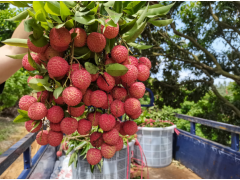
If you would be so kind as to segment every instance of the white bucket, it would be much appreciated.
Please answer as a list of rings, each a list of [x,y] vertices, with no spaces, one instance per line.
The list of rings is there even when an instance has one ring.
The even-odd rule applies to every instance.
[[[163,128],[149,127],[138,127],[137,138],[141,146],[146,157],[148,167],[164,167],[170,165],[172,160],[173,144],[173,138],[174,128],[176,128],[176,124],[172,126]],[[134,146],[134,158],[141,160],[141,154],[138,146]],[[141,162],[136,160],[135,161],[139,164],[141,164]],[[143,155],[143,159],[145,163],[145,159]]]

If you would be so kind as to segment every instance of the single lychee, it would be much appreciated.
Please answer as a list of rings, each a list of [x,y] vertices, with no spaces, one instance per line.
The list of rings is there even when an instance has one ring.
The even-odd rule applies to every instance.
[[[42,126],[42,121],[36,121],[30,120],[25,122],[25,127],[28,132],[34,133],[40,130]],[[38,124],[37,127],[34,128],[34,126],[37,125],[35,124],[39,122],[39,126]]]
[[[91,82],[91,77],[90,73],[86,70],[77,70],[73,72],[71,76],[71,80],[72,80],[74,86],[80,89],[86,89],[90,86]]]
[[[90,165],[95,165],[99,163],[101,161],[102,157],[101,151],[98,149],[92,148],[90,149],[89,149],[86,155],[87,160]]]
[[[102,107],[103,109],[107,109],[110,108],[111,104],[113,101],[112,95],[111,94],[107,94],[107,101]]]
[[[95,73],[97,74],[91,74],[91,82],[93,82],[97,80],[99,76],[99,73]]]
[[[121,64],[125,65],[130,64],[130,65],[134,65],[136,68],[138,65],[138,59],[132,56],[128,56],[128,58]]]
[[[105,65],[109,64],[116,63],[112,58],[107,58],[105,62]]]
[[[56,156],[57,154],[57,158],[58,157],[62,156],[62,152],[61,151],[57,151]]]
[[[54,49],[50,46],[46,49],[46,50],[44,54],[47,59],[48,60],[49,60],[54,57],[56,56],[61,57],[63,57],[64,53],[63,52],[59,52]]]
[[[92,124],[92,126],[98,126],[99,122],[99,117],[100,119],[101,113],[96,111],[94,112],[92,112],[88,114],[87,118]]]
[[[93,52],[97,52],[96,53],[100,52],[104,49],[106,45],[106,41],[105,37],[101,34],[96,32],[92,32],[92,33],[88,35],[87,40],[87,45],[89,49]]]
[[[131,116],[132,115],[136,114],[141,109],[141,105],[139,100],[134,98],[130,98],[126,100],[125,103],[124,107],[126,114]]]
[[[77,130],[80,135],[85,135],[90,133],[92,127],[92,123],[89,121],[85,119],[81,119],[78,123],[78,129]]]
[[[116,151],[116,146],[111,146],[105,143],[101,146],[101,153],[104,158],[109,159],[113,157]]]
[[[28,110],[28,114],[29,118],[31,118],[33,120],[40,120],[46,116],[48,111],[47,110],[47,109],[43,103],[39,102],[36,102],[34,103],[30,106]]]
[[[114,47],[111,51],[111,56],[114,61],[118,63],[122,63],[123,62],[127,59],[128,55],[128,50],[126,49],[127,48],[121,45],[118,45]]]
[[[147,66],[143,65],[139,65],[138,68],[138,74],[137,79],[140,81],[145,81],[149,78],[150,72],[150,71]]]
[[[44,131],[40,131],[36,136],[36,140],[39,145],[47,145],[48,143],[48,131],[46,130],[42,130]]]
[[[31,66],[29,62],[28,61],[28,54],[27,54],[23,57],[22,61],[22,65],[26,70],[31,71],[35,70],[35,68]],[[39,58],[36,54],[30,53],[32,58],[36,63],[40,65],[41,63],[40,59]]]
[[[104,73],[102,76],[100,75],[97,80],[97,84],[100,89],[108,92],[109,91],[113,88],[115,84],[115,80],[112,76],[105,72]]]
[[[105,26],[101,25],[101,32],[106,38],[111,39],[115,38],[118,34],[119,32],[119,25],[117,22],[117,27],[109,26],[106,27],[104,33],[103,31]],[[108,19],[104,21],[106,22],[104,23],[106,23],[112,19]]]
[[[120,124],[120,128],[119,133],[123,136],[127,135],[124,130],[123,127],[125,122],[121,122]]]
[[[150,70],[151,68],[151,62],[148,58],[144,57],[140,57],[142,58],[139,58],[139,64],[146,65]]]
[[[110,131],[115,126],[116,122],[115,117],[110,114],[102,114],[99,119],[99,124],[100,128],[104,131]]]
[[[69,114],[73,116],[74,117],[78,117],[82,115],[84,113],[85,109],[85,105],[83,105],[79,107],[70,107],[69,105],[68,110]]]
[[[112,93],[113,99],[116,99],[121,101],[125,101],[125,100],[127,96],[127,90],[126,89],[121,87],[116,86],[112,89]]]
[[[48,134],[48,143],[52,146],[56,147],[56,146],[60,145],[63,138],[63,133],[61,132],[57,132],[50,130]]]
[[[37,99],[39,99],[41,95],[40,103],[41,102],[45,104],[46,102],[47,99],[48,101],[49,96],[49,92],[45,90],[46,91],[37,92]]]
[[[64,104],[63,98],[64,97],[60,96],[56,99],[53,95],[54,102],[55,101],[57,104],[62,105]]]
[[[82,47],[86,44],[87,36],[87,35],[84,29],[80,28],[76,28],[74,29],[74,28],[69,31],[71,35],[73,33],[77,33],[77,35],[74,39],[74,46],[77,47]]]
[[[48,63],[47,66],[48,71],[51,76],[56,77],[60,77],[65,76],[69,69],[69,66],[66,60],[60,57],[56,56],[52,58],[51,58]]]
[[[54,123],[50,122],[50,129],[54,131],[61,131],[61,128],[60,123]]]
[[[139,99],[143,97],[146,89],[145,85],[141,82],[136,82],[134,83],[130,86],[129,90],[131,97],[133,97],[137,99]]]
[[[29,76],[28,81],[27,79],[28,84],[30,80],[35,78],[38,79],[43,79],[43,76],[39,75],[34,75],[36,76],[31,77],[33,76]],[[29,84],[28,85],[29,87]]]
[[[113,129],[107,132],[104,132],[103,135],[103,139],[105,142],[106,143],[109,145],[116,145],[118,141],[119,136],[119,132],[114,128]]]
[[[121,80],[129,85],[136,81],[138,77],[138,69],[133,65],[125,65],[128,69],[127,73],[121,76]]]
[[[92,90],[91,89],[87,89],[87,90],[83,97],[83,101],[86,106],[91,106],[91,100]]]
[[[67,49],[71,41],[71,36],[69,32],[66,28],[60,28],[58,29],[55,28],[51,29],[49,36],[50,42],[51,45],[54,49],[60,51],[58,50],[65,51]]]
[[[91,101],[91,105],[98,108],[102,107],[107,101],[107,96],[105,92],[100,90],[97,90],[93,92],[92,91],[90,99]]]
[[[38,47],[33,44],[30,40],[29,38],[27,42],[27,43],[29,50],[34,52],[37,53],[44,53],[47,48],[49,45],[50,44],[46,44],[46,45],[42,47]]]
[[[103,136],[103,134],[99,132],[93,132],[90,136],[90,142],[92,145],[93,146],[97,148],[100,147],[104,142],[102,134]]]
[[[50,122],[55,123],[59,123],[64,117],[64,113],[63,109],[59,106],[52,106],[49,110],[48,108],[47,118]]]
[[[121,126],[121,122],[117,121],[116,122],[116,123],[114,127],[119,133]]]
[[[122,137],[119,137],[118,141],[116,145],[116,151],[120,151],[122,149],[124,144],[123,141]]]
[[[118,100],[114,100],[111,104],[111,112],[113,116],[118,117],[122,116],[125,112],[124,107],[124,103],[122,101]]]
[[[136,114],[129,116],[130,118],[134,120],[135,119],[137,119],[141,114],[142,113],[141,108]]]
[[[73,133],[77,130],[78,126],[78,121],[76,119],[68,117],[64,118],[61,122],[60,127],[61,127],[61,131],[66,134],[69,135]]]
[[[26,95],[22,97],[21,98],[19,101],[19,108],[23,110],[28,111],[29,107],[34,103],[37,102],[37,99],[31,96],[27,95]]]
[[[124,132],[128,135],[134,135],[138,130],[138,128],[136,122],[132,121],[126,121],[123,126]]]
[[[81,102],[82,98],[82,92],[76,88],[74,87],[67,87],[63,92],[62,94],[63,100],[67,105],[71,106],[75,106],[79,104]]]

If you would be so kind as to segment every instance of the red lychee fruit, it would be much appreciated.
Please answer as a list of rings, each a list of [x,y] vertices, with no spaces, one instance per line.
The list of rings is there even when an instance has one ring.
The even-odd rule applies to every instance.
[[[115,81],[116,86],[117,85],[121,84],[121,76],[116,76],[114,77]]]
[[[91,77],[90,73],[86,70],[77,70],[73,72],[71,76],[71,80],[72,80],[74,86],[80,89],[86,89],[90,86],[91,82]]]
[[[87,118],[92,124],[92,126],[98,126],[99,122],[99,117],[100,119],[101,113],[96,111],[94,112],[92,112],[88,114]]]
[[[97,148],[102,146],[101,145],[105,142],[104,141],[102,136],[103,134],[99,132],[95,132],[91,134],[90,137],[90,142],[92,145],[93,146]]]
[[[59,106],[52,106],[49,110],[48,108],[47,118],[50,122],[55,123],[59,123],[64,117],[64,113],[63,109]]]
[[[109,64],[116,63],[112,58],[107,58],[105,62],[105,65]]]
[[[61,151],[57,151],[56,156],[57,154],[57,158],[58,157],[62,156],[62,152]]]
[[[64,104],[63,98],[64,97],[60,96],[56,99],[53,95],[54,102],[55,101],[57,104],[62,105]]]
[[[103,135],[103,139],[105,142],[106,143],[109,145],[116,145],[118,141],[119,136],[119,132],[114,128],[113,129],[107,132],[104,132]]]
[[[125,61],[126,60],[128,56],[128,52],[127,48],[121,45],[118,45],[114,47],[111,51],[111,56],[114,61],[118,63],[121,63]]]
[[[27,42],[27,43],[29,50],[34,52],[37,53],[44,53],[47,48],[49,45],[50,44],[46,44],[46,45],[42,47],[38,47],[33,44],[30,40],[29,38]]]
[[[71,67],[71,65],[69,65],[69,70],[70,76],[74,71],[83,69],[83,68],[80,64],[76,63],[73,63]]]
[[[119,133],[123,136],[127,135],[124,130],[123,127],[125,122],[121,122],[120,124],[120,128]]]
[[[57,132],[50,130],[48,134],[48,143],[52,146],[56,147],[56,146],[60,145],[63,138],[63,133],[61,132]]]
[[[61,47],[62,46],[56,46],[52,44],[50,45],[54,48],[53,49],[59,52],[63,52],[67,50],[69,46],[65,46]]]
[[[140,116],[142,112],[141,109],[135,114],[130,116],[128,116],[132,119],[136,119]]]
[[[97,91],[92,92],[90,99],[91,101],[91,105],[98,108],[102,107],[107,101],[107,96],[105,92],[100,90],[95,90]]]
[[[75,106],[79,104],[81,102],[82,98],[82,92],[76,88],[74,87],[67,87],[63,92],[62,94],[63,100],[67,105],[71,106]]]
[[[68,146],[67,142],[66,142],[62,144],[62,149],[64,150],[68,150]]]
[[[118,141],[116,145],[116,151],[120,151],[122,149],[124,144],[123,141],[122,137],[119,137]]]
[[[91,89],[87,89],[87,90],[83,97],[83,101],[86,106],[91,106],[91,100],[92,90]]]
[[[37,143],[40,145],[47,145],[48,143],[48,131],[46,130],[42,130],[44,131],[40,131],[37,135],[36,138]]]
[[[45,53],[38,53],[37,55],[41,62],[45,65],[46,65],[46,63],[48,60],[45,55]],[[43,61],[45,62],[42,62]]]
[[[128,135],[134,135],[138,130],[138,128],[136,122],[132,121],[126,121],[123,126],[124,132]]]
[[[115,117],[110,114],[102,114],[99,119],[99,124],[100,128],[104,131],[110,131],[115,126],[116,122]]]
[[[140,57],[142,58],[139,58],[139,64],[146,65],[150,70],[151,68],[151,62],[148,58],[144,57]]]
[[[101,34],[96,32],[92,32],[92,33],[88,35],[87,40],[87,45],[89,49],[93,52],[97,52],[96,53],[100,52],[104,49],[106,45],[106,41],[105,37]]]
[[[99,76],[99,73],[95,73],[97,74],[91,74],[91,82],[93,82],[97,80]]]
[[[112,94],[114,100],[115,99],[122,101],[126,101],[125,100],[127,96],[127,90],[124,88],[116,86],[116,88],[115,86],[112,90]]]
[[[107,102],[101,107],[104,109],[108,109],[108,106],[110,109],[111,104],[113,101],[112,95],[111,94],[107,94]]]
[[[97,84],[100,89],[108,92],[109,91],[113,88],[115,84],[115,80],[112,76],[105,72],[104,71],[104,75],[103,76],[99,76],[97,80]]]
[[[30,75],[27,81],[29,83],[30,80],[35,78],[38,79],[43,79],[43,76],[39,75],[36,75],[32,77]],[[28,85],[29,87],[29,84]]]
[[[36,102],[34,103],[30,106],[28,110],[28,114],[29,118],[31,118],[33,120],[40,120],[46,116],[48,111],[47,110],[47,109],[43,103],[39,102]]]
[[[119,133],[121,126],[121,122],[117,121],[116,120],[116,125],[114,127]]]
[[[65,76],[69,69],[69,66],[66,60],[60,57],[56,56],[52,58],[48,61],[47,67],[49,74],[51,74],[52,77],[60,77]]]
[[[49,46],[45,52],[44,54],[47,59],[48,60],[49,60],[54,57],[56,56],[61,57],[63,57],[64,53],[62,52],[57,51],[50,46]]]
[[[68,47],[71,41],[71,36],[69,32],[66,28],[60,28],[58,29],[54,28],[52,29],[51,30],[49,36],[51,46],[56,50],[62,52],[60,51],[65,51]]]
[[[122,116],[125,112],[124,107],[124,103],[122,101],[118,100],[114,100],[111,104],[111,112],[113,116],[118,117]]]
[[[121,76],[121,80],[129,85],[136,81],[138,77],[138,69],[133,65],[125,65],[128,69],[127,73]]]
[[[85,135],[89,134],[92,128],[92,123],[89,121],[85,119],[81,119],[78,123],[78,129],[77,130],[80,135]]]
[[[133,66],[138,67],[138,59],[132,56],[128,56],[128,58],[121,64],[125,65],[130,64],[131,65],[135,65]]]
[[[25,127],[28,132],[34,133],[40,130],[42,126],[42,121],[37,121],[30,120],[25,122]],[[37,122],[40,122],[38,126],[37,124],[37,127],[34,128],[34,126],[35,126]]]
[[[136,82],[134,83],[130,86],[129,90],[131,97],[133,97],[137,99],[139,99],[143,97],[146,89],[145,85],[141,82]]]
[[[138,74],[137,79],[140,81],[145,81],[149,78],[150,72],[147,66],[143,65],[139,65],[138,68]]]
[[[99,163],[101,161],[102,157],[101,151],[98,149],[92,148],[90,149],[89,149],[86,155],[87,160],[90,165],[95,165]]]
[[[61,127],[61,131],[66,134],[69,135],[73,133],[77,130],[78,126],[78,121],[76,119],[68,117],[64,118],[61,122],[60,127]]]
[[[73,116],[74,117],[78,117],[82,115],[84,113],[85,109],[85,105],[83,105],[79,107],[74,108],[76,107],[68,107],[68,110],[69,114]]]
[[[28,54],[27,54],[23,57],[22,61],[22,65],[26,70],[31,71],[35,70],[35,68],[31,66],[29,62],[28,61]],[[32,58],[36,63],[40,65],[41,63],[40,59],[39,58],[36,54],[30,53]]]
[[[19,101],[19,108],[23,110],[28,111],[29,107],[34,103],[37,102],[37,99],[31,96],[27,95],[26,95],[22,97],[21,98]]]
[[[81,93],[82,91],[82,96],[86,93],[87,89],[80,89]]]
[[[37,99],[39,99],[41,95],[41,99],[40,102],[44,103],[45,105],[47,98],[48,100],[49,94],[49,92],[45,90],[46,91],[37,92]]]
[[[119,32],[119,25],[117,22],[117,27],[109,26],[106,27],[104,33],[103,31],[105,26],[101,25],[101,32],[106,38],[111,39],[115,38],[118,34]],[[112,19],[108,19],[104,21],[106,22],[104,23],[106,23],[110,20]]]
[[[60,123],[54,123],[50,122],[50,129],[54,131],[58,131],[57,132],[61,131],[61,128]]]
[[[137,113],[138,113],[141,108],[141,105],[139,100],[134,98],[130,98],[125,101],[125,106],[124,106],[126,114],[131,116],[132,115],[136,114]]]
[[[116,151],[116,146],[111,146],[105,143],[101,146],[101,153],[104,158],[109,159],[113,157]]]
[[[74,28],[69,31],[71,33],[69,34],[76,33],[77,33],[77,35],[74,39],[74,46],[78,47],[82,47],[86,44],[87,36],[87,35],[84,29],[80,28],[75,28],[75,31]]]

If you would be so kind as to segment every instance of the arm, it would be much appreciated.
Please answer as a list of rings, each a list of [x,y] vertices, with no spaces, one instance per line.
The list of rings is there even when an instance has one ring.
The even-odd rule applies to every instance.
[[[22,63],[21,60],[12,59],[12,58],[5,56],[8,55],[12,55],[25,53],[29,50],[26,48],[18,47],[6,45],[5,45],[1,47],[0,48],[0,84],[1,84],[14,74],[14,73],[22,67]],[[18,27],[17,27],[12,36],[12,38],[15,38],[28,39],[28,37],[30,33],[24,31],[24,29],[23,20]]]

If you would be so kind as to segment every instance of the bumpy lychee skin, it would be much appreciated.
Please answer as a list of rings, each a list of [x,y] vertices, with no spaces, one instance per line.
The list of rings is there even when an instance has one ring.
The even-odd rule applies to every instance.
[[[110,131],[115,126],[116,122],[115,117],[110,114],[102,114],[99,119],[99,124],[100,128],[104,131]]]
[[[64,47],[58,46],[52,44],[50,45],[54,48],[53,49],[59,52],[63,52],[67,50],[69,46],[62,46]]]
[[[111,39],[115,38],[118,34],[119,32],[119,25],[117,22],[117,27],[108,26],[106,27],[104,32],[103,33],[104,27],[102,24],[101,27],[101,32],[106,38]],[[110,19],[108,19],[104,21],[107,23]]]
[[[82,92],[76,88],[74,87],[67,87],[63,92],[62,94],[63,100],[67,105],[71,106],[75,106],[79,104],[81,102],[82,98]]]
[[[116,86],[117,85],[121,84],[121,76],[116,76],[114,77],[115,81]]]
[[[92,92],[90,99],[91,101],[91,105],[93,105],[95,107],[99,108],[103,106],[107,101],[107,96],[105,92],[100,90],[95,90],[97,91]]]
[[[60,132],[61,130],[61,128],[60,123],[54,123],[50,122],[50,129],[54,131]]]
[[[74,86],[80,89],[86,89],[90,86],[91,82],[91,77],[90,73],[86,70],[76,70],[78,71],[74,71],[71,76],[71,80],[72,80]]]
[[[60,49],[63,48],[62,50],[64,51],[65,48],[65,51],[68,47],[71,41],[71,36],[69,32],[66,28],[60,28],[58,29],[55,28],[51,29],[49,36],[51,46],[52,46],[54,49],[59,50],[54,47],[59,47]]]
[[[31,71],[35,70],[35,68],[31,66],[29,62],[28,61],[28,54],[27,54],[23,57],[22,61],[22,65],[26,70]],[[41,63],[40,59],[39,58],[36,54],[30,53],[32,58],[36,63],[40,65]]]
[[[80,135],[86,135],[90,133],[92,127],[92,123],[89,121],[85,119],[81,119],[78,123],[78,129],[77,130]]]
[[[105,48],[106,44],[106,38],[101,34],[96,32],[92,32],[87,38],[87,45],[89,49],[93,52],[103,52],[101,51]]]
[[[121,122],[117,121],[116,122],[116,123],[114,127],[119,133],[121,126]]]
[[[91,89],[87,89],[87,90],[83,97],[83,101],[86,106],[91,106],[91,100],[92,90]]]
[[[150,72],[150,71],[147,66],[143,65],[139,65],[138,68],[138,74],[137,79],[140,81],[145,81],[149,78]]]
[[[101,153],[104,158],[109,159],[113,157],[116,151],[116,146],[112,146],[105,143],[101,146]]]
[[[48,71],[51,76],[56,77],[60,77],[65,76],[69,69],[69,66],[66,60],[60,57],[56,56],[52,58],[51,58],[48,63],[47,66]]]
[[[48,110],[47,118],[50,122],[55,123],[59,123],[64,117],[64,113],[63,109],[59,106],[53,106],[49,109]]]
[[[146,89],[145,85],[141,82],[136,82],[134,83],[130,86],[129,90],[131,97],[133,97],[137,99],[139,99],[143,97]]]
[[[40,131],[37,135],[36,138],[37,143],[40,145],[47,145],[48,143],[48,131],[46,130],[42,130],[44,131]]]
[[[129,116],[130,118],[134,120],[135,119],[137,119],[141,114],[142,113],[141,108],[136,114]]]
[[[111,105],[111,112],[113,116],[118,117],[122,116],[125,112],[124,107],[124,103],[122,101],[118,100],[114,100]]]
[[[113,101],[112,95],[111,94],[107,94],[107,101],[102,107],[103,109],[107,109],[110,108],[111,104]]]
[[[62,156],[62,152],[61,151],[57,151],[56,156],[57,154],[57,158],[58,157]]]
[[[84,29],[80,28],[75,28],[75,30],[74,32],[74,28],[69,31],[71,33],[69,34],[76,33],[77,33],[77,35],[74,39],[74,46],[78,47],[82,47],[86,44],[87,36],[87,35]]]
[[[42,122],[41,120],[38,126],[35,128],[34,127],[37,122],[39,122],[39,121],[36,121],[30,120],[25,122],[25,127],[28,132],[34,133],[40,130],[42,126]]]
[[[26,95],[22,97],[21,98],[19,102],[19,108],[23,110],[28,111],[29,107],[34,103],[37,102],[37,99],[31,96],[27,95]]]
[[[138,69],[133,65],[125,65],[128,69],[127,73],[121,76],[121,80],[129,85],[130,84],[131,84],[137,80],[138,76]]]
[[[93,113],[89,113],[87,117],[87,118],[92,124],[92,126],[98,126],[99,122],[99,117],[100,119],[101,113],[99,112],[91,112]]]
[[[56,147],[56,146],[60,145],[63,138],[63,133],[61,132],[57,132],[50,130],[48,136],[48,143],[52,146]]]
[[[61,129],[62,132],[68,135],[73,133],[77,130],[78,126],[78,122],[77,120],[73,118],[68,117],[66,118],[65,118],[62,120],[60,125]]]
[[[95,132],[91,134],[90,137],[90,142],[92,145],[93,146],[97,148],[102,146],[101,145],[105,142],[104,141],[102,136],[103,134],[99,132]]]
[[[71,65],[69,65],[69,71],[70,75],[75,71],[83,69],[83,68],[80,64],[76,63],[73,63],[71,67]]]
[[[91,74],[91,82],[93,82],[97,80],[99,76],[99,73],[95,73],[97,74]]]
[[[107,132],[104,132],[103,135],[103,139],[105,142],[106,143],[109,145],[116,145],[118,141],[119,136],[119,132],[115,129],[113,127],[113,129]]]
[[[125,109],[126,114],[131,116],[132,115],[136,114],[141,109],[141,105],[139,100],[135,98],[130,98],[126,100],[125,103],[124,107]]]
[[[38,79],[43,79],[43,76],[37,75],[36,75],[32,77],[30,75],[27,81],[29,83],[30,80],[35,78]],[[29,84],[28,85],[29,87]]]
[[[105,66],[106,65],[114,63],[117,63],[111,58],[107,58],[105,62]]]
[[[46,103],[46,99],[47,100],[49,96],[49,92],[47,91],[43,91],[41,92],[37,92],[37,99],[39,99],[41,95],[41,101],[42,103]]]
[[[30,106],[28,110],[28,114],[29,118],[31,118],[33,120],[40,120],[46,116],[48,111],[47,110],[47,109],[43,103],[39,102],[36,102],[34,103]]]
[[[114,47],[111,51],[111,55],[113,60],[118,63],[122,63],[123,62],[127,59],[128,55],[128,50],[126,49],[127,48],[121,45],[118,45]]]
[[[116,145],[116,151],[120,151],[122,149],[124,144],[123,141],[122,137],[119,137],[118,141]]]
[[[125,133],[129,135],[134,135],[138,130],[138,128],[136,122],[132,121],[126,121],[124,124],[123,128]]]
[[[140,57],[142,58],[139,58],[139,64],[146,65],[150,70],[151,68],[151,62],[148,58],[144,57]]]
[[[64,53],[63,52],[59,52],[54,49],[50,46],[46,49],[46,50],[44,54],[47,59],[48,60],[49,60],[53,57],[58,56],[59,57],[63,57]]]
[[[128,56],[128,58],[121,64],[125,65],[130,64],[130,65],[134,65],[136,68],[138,65],[138,59],[132,56]]]
[[[105,72],[104,72],[103,76],[99,76],[97,80],[97,84],[100,89],[108,92],[109,91],[113,88],[115,84],[115,80],[112,76]]]
[[[124,130],[123,127],[125,122],[121,122],[120,124],[120,128],[119,133],[123,136],[127,135]]]
[[[101,161],[102,157],[101,151],[98,149],[92,148],[90,149],[89,149],[86,155],[87,160],[90,165],[95,165],[99,163]]]
[[[82,115],[84,113],[85,109],[85,105],[83,105],[79,107],[74,108],[76,107],[68,107],[68,110],[69,114],[73,116],[74,117],[78,117]]]
[[[29,38],[27,42],[28,47],[30,50],[31,51],[32,51],[36,53],[44,53],[49,45],[49,44],[46,45],[42,47],[38,47],[33,44],[30,40]]]
[[[54,101],[58,104],[61,105],[65,104],[63,100],[63,97],[61,96],[60,95],[57,99],[53,96]]]
[[[124,88],[116,86],[116,88],[115,86],[112,90],[112,94],[114,100],[115,99],[122,101],[126,101],[125,100],[127,96],[127,90]]]

